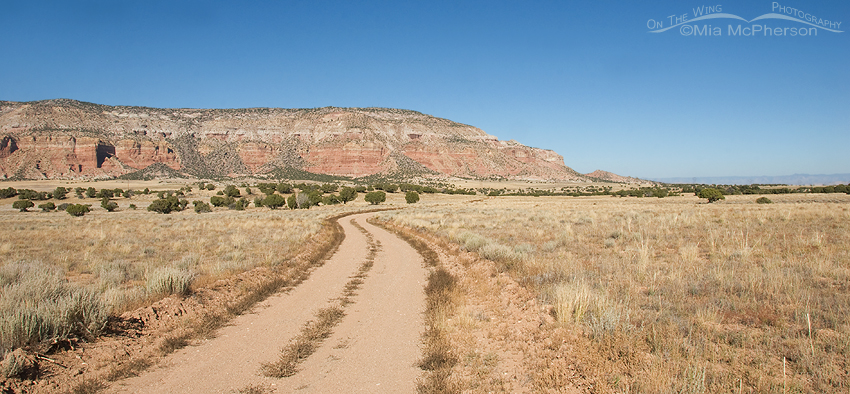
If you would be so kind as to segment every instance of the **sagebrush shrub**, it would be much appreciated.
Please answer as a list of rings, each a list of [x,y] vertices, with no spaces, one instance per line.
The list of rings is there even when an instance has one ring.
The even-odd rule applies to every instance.
[[[147,288],[150,293],[159,294],[167,294],[188,295],[191,284],[195,277],[190,271],[172,267],[159,267],[147,276]]]

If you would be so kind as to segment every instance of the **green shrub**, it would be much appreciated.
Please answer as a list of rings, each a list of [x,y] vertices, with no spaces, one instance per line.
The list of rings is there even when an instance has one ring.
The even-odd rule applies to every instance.
[[[713,188],[705,188],[700,190],[697,195],[699,198],[703,198],[707,199],[709,203],[712,203],[721,200],[725,200],[725,197],[721,191],[717,189]]]
[[[770,204],[773,202],[767,197],[761,197],[756,200],[756,203],[761,204]]]
[[[63,204],[59,204],[57,208],[60,211],[66,211],[67,207],[72,204],[66,203],[61,203]]]
[[[195,277],[192,273],[187,270],[180,269],[172,267],[160,267],[149,274],[147,280],[147,288],[150,293],[157,294],[168,294],[187,295],[190,290],[190,286]]]
[[[283,196],[276,194],[269,194],[266,198],[262,200],[262,205],[266,206],[272,209],[276,209],[286,204],[286,200]]]
[[[108,212],[112,212],[116,209],[118,208],[118,204],[114,202],[109,200],[109,198],[105,197],[103,197],[101,201],[101,207],[108,211]]]
[[[180,200],[175,196],[169,196],[163,199],[154,200],[149,206],[146,210],[164,214],[168,214],[174,211],[182,211],[188,204],[188,200]]]
[[[206,202],[199,201],[195,200],[197,201],[193,201],[194,209],[195,213],[199,213],[197,214],[211,212],[212,210],[209,204],[205,203]]]
[[[27,212],[29,207],[30,208],[34,206],[34,204],[32,201],[26,200],[18,200],[14,202],[13,201],[12,207],[15,209],[19,209],[20,212]]]
[[[54,203],[52,202],[48,202],[46,203],[40,204],[38,207],[44,212],[49,212],[55,209],[56,207]]]
[[[342,188],[339,194],[339,199],[345,204],[350,201],[352,201],[356,198],[358,193],[356,189],[351,187],[342,187]]]
[[[206,190],[210,191],[215,190],[215,185],[210,183],[205,186]]]
[[[228,197],[238,197],[241,195],[239,190],[236,186],[232,185],[228,185],[224,190],[224,195]]]
[[[278,183],[276,187],[277,192],[281,193],[282,194],[287,194],[292,193],[293,187],[291,184],[285,183]]]
[[[331,194],[322,198],[322,204],[327,205],[335,205],[340,203],[341,202],[339,197],[335,194]]]
[[[90,204],[71,204],[64,210],[71,215],[79,217],[84,215],[90,211]]]
[[[8,198],[17,196],[17,190],[11,187],[4,189],[0,189],[0,198]]]
[[[248,207],[249,203],[249,201],[243,197],[228,206],[229,209],[239,210],[243,210]]]
[[[386,194],[382,191],[375,191],[366,193],[364,198],[366,202],[368,202],[372,205],[377,205],[381,203],[386,201]]]
[[[415,191],[407,191],[405,195],[405,199],[408,204],[417,203],[420,199],[420,198],[419,194]]]
[[[68,192],[67,188],[62,187],[58,187],[54,190],[53,195],[53,197],[58,200],[60,200],[65,199]]]
[[[297,203],[297,199],[295,194],[291,194],[286,200],[287,202],[287,206],[291,209],[295,209],[298,207]]]

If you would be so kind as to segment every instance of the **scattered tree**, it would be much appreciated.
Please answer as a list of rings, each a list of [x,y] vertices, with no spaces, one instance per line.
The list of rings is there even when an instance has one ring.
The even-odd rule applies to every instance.
[[[277,192],[281,193],[282,194],[287,194],[292,193],[293,188],[291,184],[285,183],[278,183],[276,187]]]
[[[239,190],[236,186],[230,185],[228,185],[224,190],[224,195],[225,195],[229,197],[238,197],[241,195]]]
[[[358,194],[357,189],[350,187],[343,187],[339,194],[339,199],[345,204],[350,201],[355,200]]]
[[[0,198],[8,198],[16,196],[18,194],[17,190],[11,187],[4,189],[0,189]]]
[[[60,200],[65,199],[68,192],[69,191],[65,188],[60,186],[55,189],[53,193],[53,197],[58,200]]]
[[[90,211],[90,205],[86,204],[71,204],[64,210],[68,213],[73,216],[79,217],[84,215]]]
[[[408,204],[416,203],[420,200],[420,198],[419,194],[415,191],[410,191],[406,192],[405,199]]]
[[[372,205],[377,205],[381,203],[386,201],[386,194],[382,191],[373,191],[366,194],[364,198],[366,202],[368,202]]]
[[[211,212],[212,210],[209,204],[206,203],[202,201],[196,201],[198,200],[194,201],[193,200],[194,210],[197,214]]]
[[[28,208],[33,207],[34,203],[32,201],[28,200],[18,200],[14,202],[13,201],[12,207],[16,209],[19,209],[20,212],[28,212]]]
[[[298,207],[297,202],[296,196],[297,195],[293,194],[286,199],[287,205],[290,209],[295,209]]]
[[[45,202],[47,203],[40,204],[38,207],[44,212],[49,212],[55,209],[56,207],[54,203],[52,202]]]
[[[271,209],[276,209],[286,204],[286,200],[283,196],[276,194],[270,194],[266,198],[262,200],[262,205],[269,207]]]
[[[116,209],[118,208],[118,204],[114,202],[109,200],[107,197],[103,197],[101,201],[101,207],[108,211],[108,212],[112,212]]]
[[[721,200],[725,200],[725,197],[721,191],[717,189],[713,188],[704,188],[698,192],[698,197],[707,199],[709,203],[712,203]]]

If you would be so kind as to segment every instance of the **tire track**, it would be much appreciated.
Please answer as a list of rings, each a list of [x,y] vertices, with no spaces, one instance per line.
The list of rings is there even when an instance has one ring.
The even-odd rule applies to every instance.
[[[298,365],[312,355],[333,332],[333,328],[339,323],[345,315],[345,308],[354,302],[354,298],[374,264],[375,258],[381,246],[380,241],[376,241],[371,233],[351,219],[350,223],[364,235],[369,249],[369,253],[357,272],[345,285],[341,296],[331,300],[328,306],[319,310],[314,319],[306,323],[299,334],[285,347],[281,351],[281,355],[278,362],[263,364],[261,370],[263,375],[275,378],[283,378],[295,375],[298,371]]]

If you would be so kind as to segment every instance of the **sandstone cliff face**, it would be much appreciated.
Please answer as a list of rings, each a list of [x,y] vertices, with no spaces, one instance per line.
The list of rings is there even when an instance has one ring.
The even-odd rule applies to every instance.
[[[407,110],[370,108],[265,109],[165,109],[100,105],[64,99],[31,102],[0,102],[0,176],[26,178],[96,178],[116,176],[161,163],[173,169],[200,176],[244,175],[259,174],[277,167],[294,167],[312,172],[356,177],[394,171],[401,167],[418,168],[418,172],[468,177],[500,177],[520,179],[586,180],[565,165],[562,157],[553,151],[528,147],[513,141],[500,141],[477,128]]]

